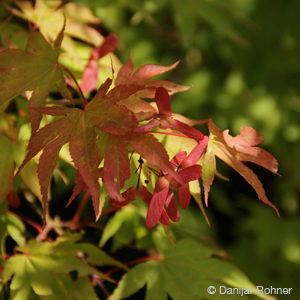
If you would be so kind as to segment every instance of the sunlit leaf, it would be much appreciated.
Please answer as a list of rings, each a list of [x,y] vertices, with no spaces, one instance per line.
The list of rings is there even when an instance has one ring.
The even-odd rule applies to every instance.
[[[85,243],[77,243],[80,235],[66,234],[51,243],[32,240],[27,244],[18,248],[18,253],[7,260],[4,264],[4,270],[1,275],[2,279],[6,282],[10,280],[13,275],[10,285],[11,292],[13,299],[28,299],[28,297],[41,296],[46,296],[50,299],[74,299],[74,294],[82,300],[88,290],[96,300],[95,293],[88,276],[95,275],[101,276],[103,279],[112,281],[111,279],[91,265],[99,266],[108,265],[114,265],[126,269],[126,267],[106,254],[96,247]],[[78,280],[72,279],[70,272],[76,271],[78,275]],[[79,291],[82,284],[85,291]]]

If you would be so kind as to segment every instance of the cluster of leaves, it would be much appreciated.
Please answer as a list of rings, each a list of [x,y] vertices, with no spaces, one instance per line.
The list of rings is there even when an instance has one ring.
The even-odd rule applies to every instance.
[[[31,136],[27,149],[27,154],[17,173],[18,174],[25,164],[42,150],[37,171],[43,199],[44,221],[47,210],[49,185],[61,148],[68,142],[70,154],[77,172],[73,194],[70,201],[83,190],[88,190],[92,197],[97,220],[104,204],[99,202],[99,179],[101,179],[111,199],[111,204],[124,205],[140,196],[149,204],[147,220],[148,227],[153,227],[159,219],[164,225],[170,225],[168,215],[174,222],[179,219],[177,207],[172,189],[178,189],[179,202],[183,209],[188,207],[190,195],[188,183],[201,177],[201,164],[197,164],[205,151],[209,140],[209,148],[203,159],[204,182],[206,197],[216,171],[214,158],[215,154],[237,170],[256,190],[261,200],[275,208],[266,197],[260,181],[242,162],[251,161],[277,173],[277,162],[272,155],[261,149],[252,147],[263,141],[254,129],[243,127],[240,135],[232,139],[227,130],[222,133],[209,119],[210,139],[189,124],[197,124],[197,121],[186,119],[182,122],[182,116],[171,114],[170,94],[188,89],[164,80],[148,81],[152,77],[170,70],[177,66],[177,62],[169,67],[154,65],[145,65],[135,72],[130,56],[127,62],[119,71],[112,88],[112,79],[108,79],[101,85],[96,94],[89,102],[82,96],[84,108],[72,108],[64,106],[45,107],[47,97],[52,87],[56,84],[60,93],[72,102],[71,95],[66,85],[63,75],[65,67],[57,61],[60,45],[63,38],[63,29],[56,39],[52,48],[37,30],[32,29],[26,50],[6,49],[0,53],[1,78],[6,84],[1,90],[1,104],[4,105],[18,94],[27,91],[32,91],[29,101]],[[131,177],[129,154],[135,152],[140,155],[139,167],[158,176],[153,196],[147,193],[146,185],[138,186],[133,190],[128,188],[121,196],[120,191]],[[189,155],[182,148],[170,162],[168,154],[160,142],[151,134],[160,133],[167,135],[175,134],[192,140],[193,148]],[[42,114],[62,117],[39,129]],[[156,98],[156,107],[145,101],[140,98]],[[152,128],[164,130],[162,132],[152,131]],[[99,167],[102,162],[104,167]]]
[[[92,8],[96,15],[102,18],[104,25],[121,37],[119,50],[130,48],[135,64],[139,65],[146,61],[154,63],[164,63],[181,58],[180,70],[173,72],[167,77],[188,85],[193,85],[192,89],[185,93],[180,93],[172,97],[172,110],[194,118],[204,118],[211,115],[219,128],[230,128],[231,135],[237,135],[241,126],[250,125],[264,135],[264,147],[280,158],[280,172],[283,177],[274,177],[262,168],[253,169],[262,180],[273,202],[280,203],[281,219],[271,218],[273,211],[263,207],[255,201],[255,195],[232,169],[218,163],[218,171],[230,178],[231,184],[221,182],[213,186],[210,193],[210,208],[208,212],[213,225],[208,235],[215,233],[218,240],[226,250],[230,252],[234,261],[239,263],[256,282],[266,281],[274,286],[291,286],[299,298],[299,291],[297,282],[299,266],[299,233],[299,167],[300,135],[299,112],[299,83],[296,76],[300,69],[298,65],[300,35],[296,25],[296,13],[300,7],[300,3],[294,0],[289,3],[266,1],[212,1],[198,0],[196,8],[188,2],[183,4],[187,17],[181,19],[183,7],[175,11],[171,4],[175,0],[165,0],[157,2],[136,0],[111,2],[104,0],[100,6],[89,0],[76,0]],[[222,29],[226,27],[226,23],[238,25],[234,29],[248,44],[244,44],[222,33]],[[214,15],[205,21],[200,15],[203,10],[196,9],[203,3],[211,6],[211,11]],[[273,241],[280,240],[279,233],[286,242],[275,245]],[[124,61],[127,55],[120,50],[119,54]],[[289,228],[282,228],[284,221],[290,224]],[[280,25],[276,30],[271,26],[274,22]],[[226,13],[225,5],[234,15]],[[223,4],[222,17],[218,12]],[[194,31],[188,25],[193,22]],[[188,36],[188,44],[182,42]],[[190,206],[189,211],[198,208]],[[263,266],[258,272],[257,265]],[[246,23],[241,20],[244,14]],[[218,23],[216,27],[209,22]],[[265,246],[270,250],[264,252]],[[286,278],[288,273],[294,274]]]
[[[8,7],[13,14],[32,22],[25,51],[9,45],[0,51],[0,108],[3,118],[1,129],[1,154],[10,158],[0,163],[1,180],[5,189],[0,192],[1,200],[7,199],[11,206],[13,197],[13,181],[20,174],[26,185],[26,166],[32,180],[39,183],[39,191],[34,190],[32,182],[28,184],[33,193],[42,199],[43,221],[45,228],[49,225],[48,208],[51,180],[63,151],[69,156],[68,162],[76,169],[75,184],[67,206],[84,190],[92,199],[96,220],[100,217],[107,198],[111,206],[119,209],[140,198],[148,207],[145,226],[152,228],[159,222],[165,226],[180,220],[176,197],[182,209],[187,209],[193,195],[207,220],[202,203],[199,178],[203,183],[206,206],[208,203],[208,194],[215,175],[222,177],[217,170],[215,157],[219,158],[242,175],[255,190],[260,200],[274,208],[278,214],[277,208],[269,201],[257,176],[243,162],[252,162],[277,174],[278,163],[271,154],[256,146],[264,140],[252,127],[242,127],[239,136],[233,137],[226,130],[222,132],[211,120],[192,120],[178,114],[172,113],[170,95],[188,90],[190,87],[163,80],[149,80],[178,66],[178,62],[168,66],[149,64],[135,70],[130,54],[126,63],[121,67],[114,65],[116,58],[109,60],[111,76],[104,78],[98,77],[102,70],[99,61],[115,50],[117,42],[115,34],[103,39],[94,30],[81,23],[96,22],[89,10],[70,3],[61,7],[60,2],[53,6],[45,1],[39,0],[34,7],[30,2],[16,2],[19,9]],[[89,276],[111,280],[89,264],[100,266],[106,264],[126,268],[108,256],[104,258],[100,249],[76,243],[81,236],[62,235],[54,242],[22,241],[16,249],[19,253],[5,260],[2,282],[7,284],[13,276],[10,286],[12,299],[30,299],[36,295],[43,299],[52,299],[54,294],[59,293],[56,299],[81,298],[92,293]],[[241,281],[220,274],[211,276],[201,271],[207,268],[225,269],[225,273],[234,273],[231,265],[211,258],[216,253],[195,242],[183,241],[175,249],[163,248],[156,242],[156,248],[160,255],[156,262],[150,262],[135,268],[122,279],[111,298],[116,299],[127,297],[147,283],[147,295],[148,299],[167,298],[167,293],[175,299],[182,299],[182,289],[188,279],[181,280],[181,276],[169,275],[168,266],[175,262],[174,268],[186,272],[191,271],[191,265],[177,267],[177,260],[171,260],[174,254],[183,256],[187,249],[192,249],[191,260],[200,254],[199,267],[195,272],[195,276],[202,275],[201,287],[192,281],[185,297],[210,297],[202,286],[214,282],[223,282],[232,286],[240,287],[252,285],[236,271]],[[15,152],[25,149],[17,133],[10,133],[12,126],[8,120],[11,101],[19,96],[29,101],[25,106],[28,111],[26,126],[30,124],[31,132],[26,151],[21,160]],[[80,73],[81,85],[64,61],[63,53],[72,61],[79,60],[71,35],[93,45],[90,55]],[[63,104],[47,105],[47,99],[54,89],[64,98]],[[166,284],[172,276],[180,290],[166,288]],[[194,126],[208,124],[209,136],[205,135]],[[85,34],[73,35],[78,27],[95,38],[86,40]],[[143,272],[137,283],[129,279]],[[55,21],[62,27],[50,27],[50,23]],[[86,253],[87,259],[77,257],[80,252]],[[71,271],[77,271],[76,277],[72,279]],[[73,99],[76,92],[80,95],[80,99]],[[77,9],[85,16],[76,16]],[[14,162],[19,166],[15,171]],[[40,278],[39,273],[47,274]],[[168,238],[172,241],[167,229]],[[88,92],[95,91],[94,95]]]

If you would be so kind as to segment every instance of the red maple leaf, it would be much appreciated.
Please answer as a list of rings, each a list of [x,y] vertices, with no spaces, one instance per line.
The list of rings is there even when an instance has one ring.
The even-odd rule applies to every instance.
[[[101,177],[106,187],[108,194],[113,198],[120,201],[125,200],[120,193],[126,180],[130,179],[130,161],[128,156],[129,146],[152,165],[157,167],[164,172],[170,174],[175,181],[181,182],[181,179],[174,170],[167,153],[162,144],[150,134],[144,133],[134,133],[133,130],[137,127],[138,123],[133,113],[120,103],[126,98],[144,88],[144,86],[120,84],[108,92],[111,82],[109,78],[99,89],[95,96],[83,109],[62,107],[33,108],[40,113],[55,116],[64,116],[38,130],[30,139],[27,154],[19,170],[42,149],[38,167],[38,175],[44,206],[44,219],[48,203],[48,190],[52,174],[58,160],[58,154],[64,144],[69,143],[70,154],[78,173],[76,184],[72,198],[84,188],[88,189],[92,197],[94,209],[97,217],[99,212],[99,178]],[[101,171],[99,165],[104,159],[104,167]]]
[[[180,121],[175,117],[179,116],[173,116],[172,114],[170,100],[170,96],[167,90],[162,87],[156,89],[155,97],[156,103],[160,114],[153,115],[151,120],[146,124],[139,127],[134,130],[136,132],[149,132],[151,128],[159,127],[163,129],[167,129],[168,128],[179,131],[183,133],[187,136],[192,138],[198,141],[202,140],[204,137],[202,133],[198,130]]]
[[[206,148],[208,140],[208,137],[206,137],[196,145],[189,155],[184,151],[177,153],[171,162],[181,182],[176,181],[171,173],[165,173],[158,178],[153,195],[143,186],[136,189],[132,188],[122,194],[124,201],[119,201],[113,198],[110,200],[110,204],[118,207],[123,206],[138,198],[142,198],[149,206],[149,207],[146,219],[146,226],[149,228],[155,226],[158,221],[165,225],[170,225],[169,217],[174,222],[179,221],[180,217],[173,191],[173,188],[177,190],[179,202],[180,206],[184,209],[188,208],[191,196],[189,189],[189,181],[198,180],[201,176],[201,165],[196,164],[204,152]]]
[[[201,165],[196,164],[204,152],[206,148],[208,140],[208,137],[204,137],[195,147],[188,156],[185,151],[178,152],[171,161],[183,183],[183,185],[173,180],[172,175],[168,174],[159,178],[155,186],[155,190],[152,198],[150,202],[146,220],[146,226],[149,228],[153,227],[160,219],[164,208],[169,216],[176,223],[179,219],[179,214],[172,189],[176,189],[180,206],[185,210],[189,205],[191,196],[189,188],[189,182],[191,181],[198,180],[201,176]]]
[[[117,46],[118,42],[118,37],[114,34],[109,34],[104,41],[100,46],[93,49],[88,63],[87,64],[84,69],[82,77],[82,81],[81,88],[83,92],[89,92],[95,89],[97,85],[98,81],[98,69],[99,71],[98,60],[101,58],[114,51]]]

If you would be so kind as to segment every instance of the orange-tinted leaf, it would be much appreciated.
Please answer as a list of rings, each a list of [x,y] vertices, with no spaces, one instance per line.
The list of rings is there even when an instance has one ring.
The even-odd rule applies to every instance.
[[[179,92],[183,92],[188,90],[192,87],[190,86],[183,86],[169,81],[159,80],[153,80],[145,82],[144,83],[146,89],[141,91],[137,93],[138,96],[142,98],[150,98],[150,99],[154,98],[155,94],[157,88],[161,87],[165,88],[168,92],[169,96]]]
[[[61,135],[44,148],[43,152],[39,160],[38,170],[37,170],[40,186],[43,202],[43,217],[44,223],[46,220],[46,216],[48,208],[48,192],[50,183],[54,169],[58,161],[58,156],[59,152],[62,147],[66,142],[65,137]]]
[[[120,69],[117,76],[116,81],[116,85],[125,84],[123,83],[128,83],[129,80],[132,76],[134,70],[134,66],[131,57],[131,56],[129,53],[127,61]]]
[[[176,62],[170,66],[164,66],[152,64],[148,64],[141,67],[134,73],[132,77],[134,81],[145,81],[151,78],[169,71],[174,69],[178,66],[179,62],[178,60],[177,62]]]
[[[128,140],[126,137],[118,136],[113,136],[111,135],[106,146],[103,175],[103,181],[106,187],[108,194],[114,199],[118,201],[124,201],[124,198],[121,196],[120,191],[123,187],[126,180],[130,179],[130,163],[128,155]]]
[[[93,202],[93,206],[95,211],[96,216],[98,216],[99,204],[99,171],[98,167],[100,163],[101,159],[98,152],[95,129],[92,127],[86,128],[85,120],[83,116],[79,120],[78,130],[75,135],[73,139],[71,139],[69,148],[72,159],[76,168],[79,172],[87,187],[92,197]]]
[[[108,91],[112,83],[112,79],[108,78],[99,88],[95,97],[95,98],[99,98],[100,99],[104,98]]]
[[[151,118],[158,114],[155,108],[149,103],[145,101],[140,99],[137,95],[132,95],[126,99],[121,102],[125,107],[134,113],[138,121],[143,121]]]
[[[97,102],[95,106],[91,101],[86,107],[85,113],[87,120],[89,126],[97,126],[100,130],[111,134],[120,135],[130,132],[136,127],[137,121],[133,113],[125,107],[121,105],[108,105],[104,103],[98,103]]]
[[[18,170],[16,176],[20,172],[24,165],[43,149],[51,142],[60,136],[64,136],[66,140],[74,133],[74,128],[77,123],[76,119],[79,118],[80,109],[72,109],[68,115],[64,118],[60,119],[48,124],[40,129],[31,136],[29,143],[27,147],[27,153],[25,158]],[[53,107],[49,108],[44,108],[38,109],[41,111],[45,111],[52,112],[56,109]],[[57,110],[61,110],[60,106]]]
[[[37,111],[43,114],[54,116],[61,116],[70,114],[73,110],[74,112],[74,108],[72,108],[61,106],[53,106],[49,107],[43,107],[39,108],[33,107],[29,109]],[[79,109],[78,112],[80,111]]]
[[[219,128],[210,119],[209,124],[209,130],[211,134],[210,138],[211,140],[210,146],[214,154],[234,169],[253,187],[257,194],[259,199],[273,208],[279,216],[279,213],[275,205],[269,201],[266,195],[262,184],[254,172],[242,163],[242,161],[249,161],[257,164],[275,173],[277,172],[277,167],[278,165],[276,159],[268,152],[259,148],[252,146],[261,142],[262,138],[258,135],[254,129],[244,128],[241,134],[235,138],[229,135],[228,129],[221,133]]]
[[[151,64],[145,65],[141,67],[133,74],[134,66],[131,59],[130,54],[127,61],[120,69],[117,76],[116,81],[116,86],[123,84],[143,84],[147,89],[141,91],[137,93],[138,97],[147,98],[154,98],[156,88],[160,87],[164,87],[168,91],[170,95],[179,92],[185,91],[191,88],[188,86],[183,86],[167,81],[159,80],[147,81],[153,77],[162,74],[176,68],[179,63],[179,60],[170,66],[164,66]]]
[[[118,85],[109,92],[106,97],[110,104],[114,104],[127,98],[135,94],[139,91],[144,89],[146,87],[142,84],[122,84]],[[121,101],[120,104],[122,104]]]
[[[107,79],[104,84],[102,84],[98,90],[96,95],[95,96],[89,103],[90,107],[91,106],[103,104],[109,105],[116,104],[120,101],[126,99],[131,96],[135,94],[138,91],[144,89],[144,85],[130,84],[122,84],[118,85],[112,89],[107,93],[112,81],[111,79]]]
[[[87,186],[84,181],[82,177],[79,172],[80,171],[77,171],[75,177],[74,187],[72,193],[72,194],[66,206],[67,207],[71,204],[76,197],[84,190],[88,189]]]
[[[230,147],[235,149],[238,153],[237,158],[241,161],[248,161],[254,163],[263,167],[276,174],[278,169],[278,163],[274,156],[265,150],[254,146],[261,143],[263,139],[253,128],[249,127],[241,127],[241,134],[235,137],[230,136],[228,129],[223,132],[223,136],[225,141]]]
[[[16,175],[17,176],[26,163],[42,150],[43,150],[42,154],[39,160],[38,168],[37,172],[43,201],[43,219],[45,223],[48,204],[48,192],[51,179],[54,169],[58,160],[58,154],[63,145],[69,141],[75,133],[79,116],[81,111],[78,109],[69,109],[69,113],[63,118],[48,124],[33,134],[30,139],[27,149],[27,154]],[[52,108],[43,108],[37,109],[50,113],[63,113],[67,113],[65,109],[50,107]]]

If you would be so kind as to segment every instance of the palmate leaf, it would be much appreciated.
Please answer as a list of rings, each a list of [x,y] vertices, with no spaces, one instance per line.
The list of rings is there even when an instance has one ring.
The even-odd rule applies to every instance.
[[[17,16],[30,21],[36,25],[46,37],[53,41],[54,41],[64,22],[64,18],[66,18],[66,35],[63,44],[63,49],[71,53],[75,48],[74,43],[71,37],[77,38],[85,42],[93,44],[94,46],[98,46],[102,42],[103,38],[101,34],[95,29],[84,23],[97,24],[101,21],[97,18],[96,18],[90,9],[86,7],[78,5],[75,3],[70,3],[63,5],[62,1],[58,0],[54,1],[36,0],[34,5],[29,1],[15,1],[20,10],[8,7],[11,13]]]
[[[148,64],[141,67],[134,72],[134,66],[130,54],[127,61],[121,68],[118,73],[116,80],[116,84],[127,84],[142,85],[146,87],[146,89],[140,90],[135,94],[122,101],[122,104],[135,113],[138,120],[146,119],[156,114],[156,109],[147,102],[140,98],[154,98],[156,88],[160,87],[164,87],[169,93],[171,95],[178,92],[182,92],[190,89],[190,86],[182,86],[169,81],[159,80],[149,80],[151,78],[164,73],[172,70],[178,66],[179,60],[170,66],[164,66],[152,64]]]
[[[108,140],[106,147],[104,164],[103,175],[103,181],[106,186],[108,194],[114,199],[121,201],[124,199],[120,194],[120,191],[124,185],[126,180],[130,179],[130,162],[128,156],[128,137],[116,136],[111,135]]]
[[[143,89],[144,85],[128,84],[120,84],[108,92],[111,82],[109,78],[99,89],[94,98],[82,109],[63,107],[30,108],[40,113],[55,116],[62,116],[62,118],[48,124],[32,135],[28,145],[28,152],[19,170],[31,159],[42,150],[43,152],[39,159],[38,174],[43,200],[44,222],[46,214],[48,201],[48,190],[52,174],[58,159],[59,152],[63,145],[68,143],[71,157],[81,179],[74,182],[80,186],[75,187],[72,199],[83,189],[87,188],[92,197],[96,218],[99,218],[99,178],[102,178],[109,196],[118,201],[124,200],[120,193],[125,183],[130,177],[130,165],[128,153],[130,147],[144,158],[152,165],[165,172],[171,174],[173,178],[179,182],[181,181],[170,162],[168,154],[161,143],[156,140],[151,134],[133,132],[138,123],[133,112],[121,104],[123,100]],[[99,170],[99,165],[104,158],[104,168]]]
[[[251,127],[242,127],[238,136],[233,137],[229,134],[229,130],[221,131],[210,119],[208,125],[210,133],[207,151],[203,157],[202,164],[203,164],[202,177],[205,195],[205,201],[207,206],[208,193],[216,172],[216,165],[215,156],[222,160],[240,174],[255,190],[260,200],[273,208],[279,217],[279,211],[274,204],[269,201],[266,195],[262,184],[254,172],[242,162],[251,162],[263,167],[277,175],[278,163],[274,156],[265,150],[255,146],[262,142],[263,140],[262,136]]]
[[[125,266],[112,258],[95,246],[85,243],[78,242],[82,235],[78,234],[74,234],[66,233],[52,243],[46,242],[40,242],[33,240],[29,241],[28,244],[18,248],[19,254],[14,255],[5,262],[4,266],[4,270],[1,275],[2,281],[7,282],[12,278],[10,285],[11,295],[11,299],[34,299],[37,297],[43,299],[57,299],[61,300],[66,299],[86,299],[87,294],[92,299],[97,299],[95,292],[90,282],[89,275],[97,275],[102,277],[103,279],[113,281],[94,267],[106,265],[117,266],[126,270]],[[77,278],[73,280],[70,274],[71,271],[76,271]]]
[[[58,34],[64,23],[64,18],[66,23],[63,41],[61,47],[65,51],[64,55],[60,58],[60,62],[62,62],[72,70],[82,72],[82,66],[86,64],[86,60],[92,50],[90,46],[98,48],[105,40],[100,31],[87,24],[98,24],[101,22],[88,7],[76,4],[71,2],[65,3],[61,0],[50,1],[46,0],[24,1],[15,0],[18,9],[7,7],[11,13],[17,16],[29,21],[34,24],[47,39],[53,42]],[[92,79],[90,78],[95,75],[94,69],[101,69],[98,83],[104,81],[107,77],[111,75],[111,61],[115,70],[119,70],[120,62],[115,54],[111,52],[109,59],[103,58],[98,61],[92,61],[91,68],[86,77],[89,76],[86,80]],[[84,56],[81,45],[77,40],[83,41],[85,45]]]
[[[37,31],[32,29],[29,37],[27,50],[13,49],[6,49],[0,52],[0,81],[4,83],[0,89],[0,107],[4,105],[10,100],[26,91],[33,91],[30,101],[30,107],[43,107],[46,102],[46,98],[55,84],[64,97],[70,98],[67,88],[64,81],[63,68],[57,62],[61,43],[63,36],[64,26],[54,42],[54,48],[52,48],[41,34]],[[41,118],[41,114],[35,110],[30,112],[32,131],[34,132],[38,129]]]
[[[141,221],[141,216],[137,207],[133,206],[126,206],[119,211],[114,214],[109,220],[104,229],[103,233],[99,242],[99,246],[102,247],[106,244],[109,239],[113,237],[112,251],[116,251],[124,245],[131,243],[134,239],[137,231],[136,228]]]
[[[210,286],[215,286],[218,290],[220,286],[252,289],[252,293],[263,299],[273,299],[275,298],[257,293],[256,286],[239,269],[232,264],[224,260],[214,257],[218,254],[201,244],[189,239],[182,240],[176,244],[176,248],[155,239],[160,251],[161,258],[155,260],[140,264],[130,270],[120,281],[117,287],[109,298],[109,300],[119,300],[124,299],[130,296],[146,285],[146,300],[167,300],[169,295],[173,300],[208,299],[217,300],[226,299],[230,300],[235,299],[240,299],[241,295],[220,295],[218,292],[214,294],[209,294],[206,289]]]
[[[66,114],[66,117],[55,121],[42,128],[32,135],[27,148],[27,154],[16,175],[18,175],[26,163],[42,150],[44,150],[39,160],[38,170],[37,171],[43,203],[43,219],[45,220],[48,204],[48,190],[51,178],[58,159],[58,155],[60,150],[64,144],[71,140],[75,133],[78,120],[80,118],[81,110],[77,109],[65,108],[57,107],[59,108],[35,108],[41,112],[48,112],[48,114],[57,115]]]

